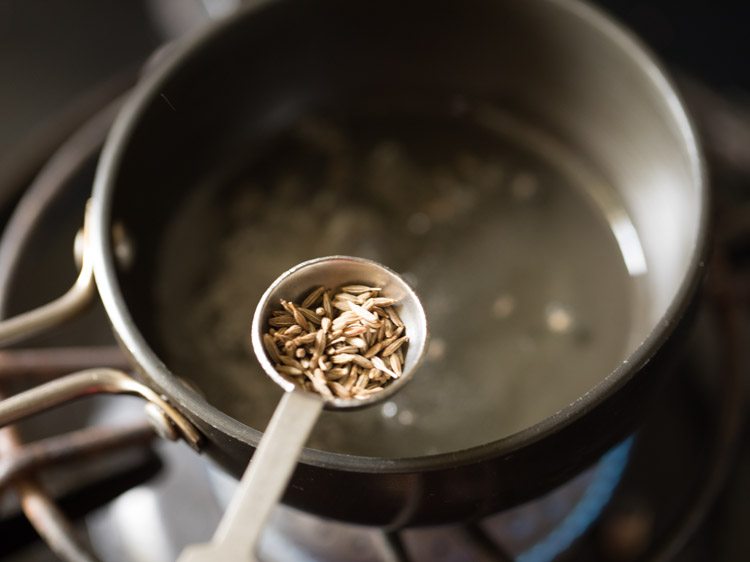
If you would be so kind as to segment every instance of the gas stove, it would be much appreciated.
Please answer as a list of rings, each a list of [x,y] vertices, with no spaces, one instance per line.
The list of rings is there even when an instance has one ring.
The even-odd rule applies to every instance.
[[[471,524],[405,530],[370,528],[329,521],[283,506],[277,508],[262,538],[259,555],[267,561],[412,561],[517,560],[522,561],[739,560],[750,552],[742,526],[749,516],[746,500],[748,449],[743,441],[748,329],[746,280],[750,242],[747,183],[750,172],[749,144],[731,140],[750,137],[750,112],[690,77],[679,82],[703,135],[712,170],[716,215],[713,259],[700,297],[692,332],[674,375],[639,429],[600,458],[593,466],[546,496]],[[29,523],[12,493],[0,495],[0,556],[12,560],[77,559],[173,561],[185,545],[210,539],[236,482],[183,445],[157,440],[144,418],[141,403],[123,397],[98,397],[62,407],[22,424],[18,436],[3,434],[0,445],[0,490],[20,481],[42,482],[43,496],[26,495],[22,503],[33,524]],[[0,310],[8,317],[62,294],[75,278],[71,243],[80,224],[100,148],[120,101],[139,73],[126,69],[78,102],[59,120],[43,118],[50,123],[11,165],[0,167],[1,214],[8,219],[0,245]],[[5,394],[86,366],[108,365],[127,368],[99,304],[65,328],[0,353],[0,384]],[[172,2],[152,2],[133,8],[128,25],[152,27],[138,40],[124,39],[117,65],[139,67],[146,54],[163,39],[232,10],[232,2],[196,2],[181,10]],[[76,21],[75,9],[65,15]],[[101,67],[91,73],[106,74]]]

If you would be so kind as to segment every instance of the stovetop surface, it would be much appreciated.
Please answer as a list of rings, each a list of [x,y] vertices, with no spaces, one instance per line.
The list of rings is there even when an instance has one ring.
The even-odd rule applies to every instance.
[[[749,201],[750,149],[726,141],[726,137],[747,134],[750,118],[742,99],[750,87],[750,72],[741,65],[742,40],[738,15],[702,8],[679,9],[662,2],[609,2],[603,3],[630,24],[681,74],[680,84],[705,136],[722,232],[717,238],[722,270],[711,270],[689,349],[676,378],[640,432],[610,452],[599,464],[548,497],[470,526],[408,531],[397,536],[324,522],[286,508],[279,509],[261,547],[268,560],[381,560],[403,547],[413,560],[552,560],[629,560],[641,559],[702,560],[740,560],[750,556],[750,537],[743,531],[750,517],[747,427],[735,424],[747,387],[736,363],[747,364],[731,347],[747,348],[747,296],[735,290],[726,297],[726,278],[743,280],[750,248],[750,224],[738,210]],[[17,166],[23,147],[37,145],[68,100],[138,65],[166,36],[206,18],[199,11],[175,25],[167,2],[121,3],[82,2],[64,8],[44,2],[0,2],[0,14],[9,15],[0,27],[0,43],[10,47],[0,59],[0,71],[14,79],[0,90],[0,108],[13,108],[0,135],[0,173]],[[212,488],[222,489],[222,477],[184,447],[158,442],[155,455],[140,446],[91,469],[91,477],[58,475],[49,480],[70,500],[70,511],[87,512],[76,521],[104,560],[172,560],[184,544],[208,539],[222,512]],[[24,255],[11,291],[11,310],[20,311],[62,292],[74,278],[69,243],[78,225],[94,165],[92,159],[48,210],[48,226],[31,236],[29,243],[35,250]],[[82,419],[95,423],[126,421],[141,411],[137,402],[113,398],[99,398],[39,418],[24,428],[28,437],[78,428]],[[12,561],[55,559],[23,522],[23,518],[0,518],[1,555]],[[34,345],[112,344],[103,313],[95,307],[69,331],[39,338]],[[102,482],[75,496],[81,480]],[[38,278],[39,265],[59,273]],[[92,509],[110,496],[117,496],[108,505]],[[5,217],[13,203],[4,204]]]

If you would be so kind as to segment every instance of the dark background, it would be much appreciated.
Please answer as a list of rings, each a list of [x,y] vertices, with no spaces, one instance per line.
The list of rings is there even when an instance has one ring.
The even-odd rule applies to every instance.
[[[746,93],[750,90],[750,35],[748,29],[750,10],[747,2],[656,0],[642,1],[603,0],[596,3],[604,7],[638,34],[656,53],[676,70],[688,73],[703,80],[715,88],[731,94]]]

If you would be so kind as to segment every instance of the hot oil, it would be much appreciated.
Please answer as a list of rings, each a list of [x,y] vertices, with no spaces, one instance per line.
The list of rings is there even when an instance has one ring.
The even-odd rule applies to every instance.
[[[545,419],[593,388],[624,359],[641,333],[639,278],[646,272],[636,237],[629,222],[612,189],[572,153],[539,132],[491,111],[439,118],[409,114],[363,113],[343,119],[332,116],[306,118],[247,158],[252,162],[235,182],[194,192],[180,211],[163,241],[158,313],[166,365],[198,387],[215,406],[252,427],[265,427],[280,393],[256,365],[248,341],[251,314],[265,288],[286,268],[313,257],[340,254],[368,257],[399,271],[414,286],[426,307],[432,338],[425,363],[412,381],[393,400],[375,408],[346,414],[324,413],[311,438],[310,447],[378,457],[408,457],[454,451],[500,439]],[[187,260],[182,255],[199,219],[201,239],[211,241],[209,252],[196,247]]]

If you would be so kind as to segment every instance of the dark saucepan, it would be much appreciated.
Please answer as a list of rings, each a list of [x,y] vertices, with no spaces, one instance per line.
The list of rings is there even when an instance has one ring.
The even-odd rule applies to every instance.
[[[243,343],[256,302],[252,295],[290,265],[314,255],[357,252],[413,274],[438,337],[442,329],[450,363],[440,364],[442,349],[422,368],[413,387],[447,401],[431,404],[416,394],[358,421],[331,417],[304,452],[284,501],[329,517],[377,525],[417,525],[477,517],[534,497],[570,477],[631,431],[665,373],[701,271],[705,237],[706,193],[699,150],[682,106],[658,67],[629,35],[590,7],[562,0],[405,3],[299,2],[279,0],[250,9],[172,50],[168,60],[145,78],[119,116],[100,159],[92,206],[95,281],[116,333],[146,381],[182,410],[207,437],[206,453],[236,475],[245,467],[276,396],[262,386],[248,387],[242,376],[260,378]],[[110,227],[115,221],[125,225],[137,256],[131,268],[117,269],[111,253]],[[411,399],[427,423],[401,416]],[[355,428],[345,435],[339,429],[344,422]],[[521,316],[526,324],[501,323]]]

